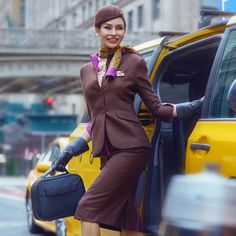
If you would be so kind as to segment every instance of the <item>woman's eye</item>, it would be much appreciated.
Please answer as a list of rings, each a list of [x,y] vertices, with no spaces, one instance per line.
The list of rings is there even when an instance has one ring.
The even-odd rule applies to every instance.
[[[104,26],[104,29],[109,30],[113,29],[109,26]]]
[[[124,29],[124,28],[120,26],[121,27],[117,27],[116,30],[120,30],[120,31]]]

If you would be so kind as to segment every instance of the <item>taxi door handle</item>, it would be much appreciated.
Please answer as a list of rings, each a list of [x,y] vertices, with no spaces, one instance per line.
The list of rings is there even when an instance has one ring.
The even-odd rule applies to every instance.
[[[200,150],[209,151],[210,149],[210,145],[209,144],[195,143],[191,143],[190,146],[191,150]]]

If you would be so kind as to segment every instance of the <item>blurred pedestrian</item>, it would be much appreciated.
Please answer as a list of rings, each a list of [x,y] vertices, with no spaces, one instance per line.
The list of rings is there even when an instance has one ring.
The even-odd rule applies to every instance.
[[[201,105],[202,101],[195,101],[191,103],[187,103],[175,105],[161,102],[159,98],[152,89],[151,85],[148,79],[146,64],[144,60],[132,47],[126,46],[120,46],[126,31],[126,22],[122,11],[119,7],[112,5],[108,5],[98,10],[95,16],[94,21],[95,31],[100,40],[100,46],[99,51],[91,56],[91,61],[82,67],[81,72],[81,83],[90,116],[90,120],[83,132],[74,142],[67,146],[53,165],[53,168],[58,170],[62,166],[66,166],[72,156],[78,155],[89,149],[87,144],[92,138],[92,152],[93,156],[102,158],[104,165],[100,174],[82,198],[79,203],[74,217],[81,220],[82,230],[82,236],[100,236],[100,226],[124,231],[124,235],[128,236],[135,235],[141,235],[142,228],[139,214],[139,210],[136,206],[135,199],[136,188],[138,180],[148,161],[150,147],[150,143],[146,134],[134,110],[134,97],[137,92],[149,110],[155,117],[164,121],[171,121],[173,117],[178,115],[181,119],[190,115]]]

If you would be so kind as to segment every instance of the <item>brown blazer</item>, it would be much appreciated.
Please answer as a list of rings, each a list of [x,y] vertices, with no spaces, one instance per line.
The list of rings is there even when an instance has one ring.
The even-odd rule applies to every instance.
[[[147,78],[147,70],[145,61],[138,54],[132,53],[125,53],[122,57],[121,63],[118,69],[118,75],[114,78],[103,78],[101,88],[99,85],[97,80],[96,71],[92,62],[88,63],[81,68],[81,82],[84,95],[90,115],[92,130],[91,129],[92,135],[93,148],[92,152],[93,156],[99,156],[104,146],[105,131],[110,142],[115,148],[122,149],[127,149],[139,147],[150,147],[150,144],[146,134],[136,114],[133,106],[135,94],[138,93],[149,110],[154,116],[163,120],[169,120],[172,118],[173,108],[170,104],[163,104],[152,89],[151,85]]]

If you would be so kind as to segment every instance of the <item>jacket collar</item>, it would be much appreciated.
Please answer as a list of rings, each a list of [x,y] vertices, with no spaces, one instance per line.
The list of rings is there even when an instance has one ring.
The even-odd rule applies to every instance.
[[[99,54],[95,53],[91,55],[90,54],[90,58],[96,73],[97,75],[98,71],[98,66],[99,62],[98,55]],[[106,72],[106,76],[110,76],[114,78],[115,77],[117,73],[117,69],[113,67],[108,67],[107,71]],[[108,57],[109,62],[111,58]]]

